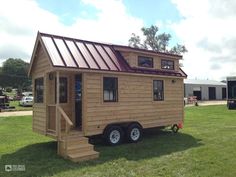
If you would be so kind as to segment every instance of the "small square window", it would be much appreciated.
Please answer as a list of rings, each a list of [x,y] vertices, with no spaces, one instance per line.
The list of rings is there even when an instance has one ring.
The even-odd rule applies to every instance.
[[[149,57],[142,56],[138,56],[138,66],[141,67],[153,68],[153,58]]]
[[[164,69],[170,70],[174,70],[174,61],[170,60],[161,60],[161,68]]]

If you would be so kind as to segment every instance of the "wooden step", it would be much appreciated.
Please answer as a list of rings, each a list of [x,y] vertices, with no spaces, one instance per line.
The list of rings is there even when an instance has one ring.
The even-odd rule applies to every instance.
[[[88,151],[92,151],[93,149],[93,145],[89,144],[79,144],[81,145],[76,145],[68,146],[67,148],[67,152],[71,154],[74,153],[78,153]]]
[[[59,144],[60,151],[59,152],[63,157],[68,158],[74,162],[79,162],[92,159],[98,158],[99,154],[98,152],[94,151],[94,146],[90,144],[89,145],[88,139],[83,134],[83,132],[76,130],[72,130],[74,131],[70,131],[69,135],[66,135],[64,131],[62,134],[62,139]],[[67,139],[67,144],[66,142]]]
[[[80,137],[82,138],[70,139],[68,139],[67,144],[69,146],[73,145],[88,144],[88,139],[84,137]]]
[[[68,154],[69,159],[73,161],[74,162],[81,162],[83,161],[95,159],[99,157],[99,153],[95,151],[87,151],[85,152],[69,154],[71,153]]]
[[[82,132],[78,132],[74,131],[75,132],[70,132],[68,136],[69,137],[84,137],[84,134]],[[66,136],[66,134],[64,133],[62,133],[62,138],[65,138]]]

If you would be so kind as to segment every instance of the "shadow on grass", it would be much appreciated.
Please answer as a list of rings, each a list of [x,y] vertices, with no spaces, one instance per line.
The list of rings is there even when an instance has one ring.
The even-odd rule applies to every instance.
[[[197,147],[203,145],[200,139],[197,139],[190,135],[182,133],[173,133],[170,131],[154,129],[149,129],[144,132],[142,141],[138,143],[129,143],[123,144],[119,146],[111,147],[104,145],[102,141],[98,141],[99,139],[95,140],[94,145],[95,143],[95,148],[100,154],[100,161],[107,161],[111,159],[115,159],[124,157],[128,160],[132,160],[135,161],[139,160],[159,157],[164,155],[168,155],[175,152],[179,152],[184,151],[191,148]]]
[[[63,171],[72,170],[78,170],[87,167],[105,163],[115,159],[124,158],[128,160],[135,161],[146,159],[156,158],[164,155],[168,155],[175,152],[180,152],[185,150],[203,145],[200,140],[196,139],[190,135],[179,133],[175,134],[169,131],[162,131],[150,130],[145,132],[142,141],[138,143],[134,144],[124,144],[119,146],[113,147],[107,146],[102,143],[103,142],[98,140],[94,141],[96,151],[100,152],[100,157],[96,160],[81,163],[77,164],[58,156],[56,152],[57,148],[57,142],[50,142],[34,144],[26,146],[20,149],[13,153],[9,154],[2,155],[0,164],[2,169],[0,175],[2,170],[5,171],[3,166],[7,164],[18,165],[25,165],[26,171],[22,172],[3,172],[2,176],[14,176],[14,174],[17,176],[49,176]]]

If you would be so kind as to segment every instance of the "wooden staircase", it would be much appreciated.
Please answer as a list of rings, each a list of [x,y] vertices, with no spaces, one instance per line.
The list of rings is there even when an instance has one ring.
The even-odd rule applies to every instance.
[[[84,137],[82,132],[74,130],[75,131],[70,131],[70,132],[66,137],[66,134],[62,134],[61,139],[62,140],[58,141],[58,151],[59,155],[61,155],[65,158],[67,158],[74,162],[79,162],[94,159],[99,157],[99,153],[95,151],[94,150],[94,146],[88,142],[88,138]]]

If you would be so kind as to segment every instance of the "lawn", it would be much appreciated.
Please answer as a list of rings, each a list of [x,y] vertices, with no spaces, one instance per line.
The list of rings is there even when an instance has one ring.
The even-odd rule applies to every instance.
[[[90,176],[98,177],[135,176],[149,176],[178,177],[182,176],[201,177],[236,177],[236,171],[236,110],[227,111],[226,106],[205,106],[203,107],[188,107],[185,111],[185,120],[184,129],[175,134],[167,130],[163,131],[151,131],[145,132],[143,140],[136,144],[125,144],[114,147],[109,147],[98,141],[96,144],[95,149],[100,152],[100,158],[93,161],[76,164],[57,156],[56,151],[56,143],[46,137],[32,133],[31,128],[32,121],[30,116],[20,117],[10,117],[6,118],[0,117],[0,176],[41,176],[56,176],[67,177]],[[5,164],[25,165],[27,171],[23,172],[5,172],[4,167]]]

